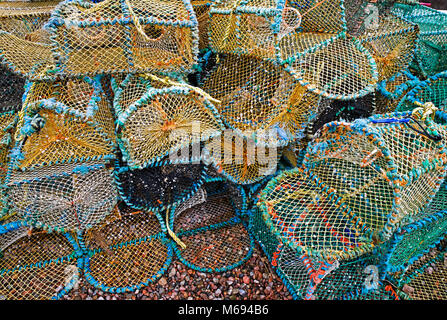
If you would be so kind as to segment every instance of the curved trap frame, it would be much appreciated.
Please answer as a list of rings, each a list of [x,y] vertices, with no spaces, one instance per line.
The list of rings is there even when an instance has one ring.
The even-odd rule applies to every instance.
[[[415,52],[415,57],[411,67],[417,71],[422,76],[426,77],[447,70],[447,14],[445,13],[420,4],[408,4],[398,3],[394,5],[392,12],[415,24],[417,24],[420,30],[417,44]]]
[[[173,207],[170,212],[169,220],[170,228],[175,234],[175,241],[174,250],[179,260],[189,268],[203,272],[224,272],[236,268],[249,259],[253,251],[254,241],[245,228],[241,219],[247,208],[245,191],[239,186],[230,184],[221,178],[208,178],[202,187],[206,192],[206,200],[188,209],[179,211],[180,207]]]
[[[152,75],[142,75],[138,76],[128,75],[120,85],[112,79],[112,86],[115,92],[114,106],[118,117],[117,123],[118,127],[118,143],[123,154],[123,158],[128,164],[131,169],[141,169],[161,160],[168,155],[195,143],[201,142],[219,134],[224,128],[217,111],[211,102],[215,100],[201,90],[186,84],[167,79],[162,79]]]
[[[158,162],[146,168],[131,170],[129,167],[117,165],[115,175],[120,196],[125,201],[127,205],[135,209],[148,211],[161,212],[166,210],[173,206],[179,205],[193,196],[205,181],[207,166],[200,164],[179,164],[171,163],[167,160],[162,162]]]
[[[202,161],[211,163],[216,170],[218,174],[223,176],[232,182],[238,184],[250,184],[258,182],[276,173],[279,160],[281,156],[282,148],[275,147],[267,147],[264,142],[259,144],[252,138],[248,139],[231,130],[226,130],[219,136],[213,138],[205,144]],[[273,135],[263,140],[266,141],[277,141]]]
[[[250,217],[250,230],[259,243],[277,273],[295,300],[307,299],[324,300],[355,299],[359,300],[364,299],[374,300],[395,299],[390,288],[380,283],[378,269],[374,268],[377,264],[377,258],[369,254],[343,262],[336,261],[331,262],[314,259],[287,246],[273,233],[263,218],[260,209],[254,208]]]
[[[50,40],[50,45],[21,39],[12,35],[3,38],[0,47],[8,64],[32,80],[53,79],[60,76],[75,76],[119,72],[153,72],[176,73],[189,72],[195,63],[198,50],[198,34],[197,21],[189,1],[177,0],[172,1],[140,0],[108,0],[98,3],[80,0],[66,0],[56,6],[46,26]]]
[[[297,251],[300,255],[304,254],[314,259],[330,261],[352,259],[371,251],[373,247],[372,232],[348,207],[336,193],[314,176],[299,168],[286,171],[271,180],[261,193],[257,204],[271,232],[285,245]]]
[[[303,86],[315,93],[331,99],[354,99],[372,92],[377,81],[378,76],[374,60],[367,50],[362,46],[358,39],[347,37],[343,0],[331,0],[313,1],[302,0],[285,3],[284,1],[263,1],[247,0],[241,1],[224,0],[216,1],[211,5],[209,26],[210,44],[213,50],[220,53],[240,54],[269,60],[280,65],[284,65],[289,73]]]
[[[436,194],[446,174],[445,169],[446,162],[445,145],[440,135],[442,128],[430,119],[418,120],[418,116],[409,112],[376,115],[366,119],[360,119],[351,123],[341,122],[332,122],[326,125],[319,131],[319,135],[309,145],[302,165],[313,174],[344,202],[357,217],[382,240],[387,240],[398,226],[420,218],[421,210]]]
[[[379,73],[379,82],[389,78],[402,70],[407,68],[413,59],[419,30],[417,26],[399,17],[392,15],[380,17],[378,25],[375,29],[368,30],[359,37],[361,43],[372,55],[377,65]]]
[[[20,218],[33,225],[46,230],[63,232],[84,230],[94,227],[103,221],[112,211],[117,201],[117,192],[114,182],[113,168],[103,162],[88,162],[82,165],[70,164],[56,165],[24,172],[12,170],[8,175],[8,201],[12,211],[16,212]]]
[[[274,134],[279,138],[277,144],[284,145],[303,136],[304,128],[313,117],[320,100],[320,96],[307,90],[295,79],[287,68],[279,66],[272,62],[252,57],[230,54],[219,58],[219,61],[205,77],[201,84],[201,88],[220,102],[215,106],[227,127],[233,129],[246,138],[257,137],[260,141],[265,133]]]
[[[419,300],[447,300],[447,278],[446,255],[445,251],[441,252],[435,250],[421,258],[408,269],[398,283],[399,285],[399,293],[404,299]]]
[[[16,137],[17,142],[12,155],[13,164],[15,169],[30,170],[52,165],[90,161],[114,159],[115,144],[114,120],[111,108],[103,92],[99,81],[100,77],[92,79],[86,77],[82,79],[74,79],[62,82],[49,83],[43,82],[29,82],[26,87],[23,110],[20,112]]]
[[[172,249],[165,235],[166,227],[158,214],[139,211],[115,217],[113,216],[100,227],[87,231],[80,236],[80,245],[84,253],[84,274],[87,281],[96,288],[108,292],[114,293],[133,292],[158,280],[168,268],[172,260]]]
[[[211,0],[191,0],[191,3],[198,21],[199,39],[199,50],[203,50],[209,46],[208,37],[209,17],[210,7],[213,1]]]
[[[61,298],[77,285],[81,267],[80,251],[75,239],[69,234],[48,233],[44,231],[33,229],[11,241],[2,249],[0,260],[0,298],[10,300],[44,300]],[[13,223],[5,226],[0,225],[0,238],[9,237],[9,232],[13,233],[24,225],[18,223]],[[6,233],[1,232],[2,228],[7,229]]]
[[[402,71],[397,73],[390,78],[382,81],[378,84],[378,88],[376,94],[376,108],[375,113],[380,114],[394,112],[402,99],[414,87],[420,83],[420,81],[417,77],[413,75],[407,70]]]

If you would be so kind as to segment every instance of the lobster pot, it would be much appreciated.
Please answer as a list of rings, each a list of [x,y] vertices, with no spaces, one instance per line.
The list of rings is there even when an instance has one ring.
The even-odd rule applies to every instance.
[[[245,213],[246,205],[245,193],[242,188],[231,185],[221,178],[208,178],[203,186],[206,193],[206,201],[181,211],[175,207],[170,211],[170,227],[176,235],[177,245],[173,248],[179,260],[188,267],[203,272],[225,272],[243,264],[252,255],[254,242],[241,221],[241,215]]]
[[[33,229],[33,231],[10,242],[6,247],[2,248],[3,255],[0,258],[0,298],[6,300],[40,300],[57,299],[61,298],[69,292],[73,287],[77,286],[80,274],[80,252],[76,242],[70,234],[66,234],[48,233],[41,230]],[[7,232],[6,234],[0,234],[0,239],[9,236]],[[9,232],[15,232],[12,228]]]
[[[116,173],[116,179],[120,196],[125,201],[127,205],[135,209],[159,212],[173,206],[179,205],[193,196],[199,189],[205,180],[206,174],[206,167],[202,164],[174,164],[167,162],[160,162],[146,168],[131,170],[127,167],[118,167]]]
[[[412,64],[412,68],[416,70],[420,75],[425,77],[439,73],[447,69],[447,14],[443,12],[418,4],[411,5],[405,4],[397,4],[392,8],[394,13],[419,26],[419,40],[415,52],[415,58]]]
[[[6,198],[5,183],[10,160],[10,153],[12,148],[14,144],[14,135],[16,127],[17,117],[14,111],[9,111],[0,113],[0,218],[8,214],[8,209]]]
[[[430,253],[422,257],[407,270],[398,283],[399,287],[399,293],[403,298],[413,300],[445,300],[447,297],[447,285],[446,281],[447,276],[446,257],[446,251],[432,250]]]
[[[346,36],[342,1],[325,0],[321,1],[311,0],[294,1],[284,6],[284,1],[244,1],[236,5],[231,0],[215,1],[211,6],[209,27],[210,43],[211,48],[218,53],[225,53],[250,56],[255,58],[266,59],[285,67],[287,72],[303,86],[310,91],[331,99],[354,99],[372,92],[377,81],[376,63],[370,54],[361,44],[358,39]]]
[[[323,99],[318,110],[318,114],[307,129],[308,133],[314,134],[327,123],[339,120],[352,121],[357,119],[371,116],[376,109],[376,98],[374,94],[370,94],[357,99],[344,101],[338,100]]]
[[[40,57],[39,61],[23,62],[23,52],[9,49],[9,62],[33,80],[42,79],[54,79],[58,76],[73,76],[120,72],[149,72],[180,73],[189,72],[195,63],[198,50],[198,33],[197,22],[190,2],[181,0],[168,1],[162,0],[113,0],[96,3],[81,0],[73,1],[66,0],[56,6],[46,27],[51,43],[51,49],[36,42],[16,42],[27,52],[32,52]],[[5,39],[5,49],[13,44],[12,39]]]
[[[197,17],[199,34],[199,50],[202,50],[208,47],[208,39],[209,17],[210,8],[212,1],[210,0],[191,0],[191,3],[196,16]]]
[[[17,214],[14,214],[0,218],[0,257],[2,251],[3,251],[16,241],[30,233],[31,228],[29,227],[18,218]]]
[[[246,56],[227,55],[220,58],[220,61],[203,80],[201,87],[214,98],[221,102],[215,106],[227,127],[236,130],[246,137],[250,137],[265,134],[276,134],[280,144],[286,144],[290,141],[302,138],[305,126],[314,115],[320,100],[319,96],[305,89],[286,69],[268,61]]]
[[[402,70],[408,67],[414,56],[414,52],[419,29],[416,25],[409,22],[399,17],[392,15],[381,17],[376,29],[368,29],[359,38],[362,44],[372,55],[377,65],[379,73],[379,81],[389,78]]]
[[[445,146],[440,136],[441,128],[429,118],[424,121],[418,120],[409,113],[391,113],[358,120],[351,123],[343,122],[331,122],[323,127],[314,141],[309,144],[303,165],[307,170],[311,172],[348,206],[361,222],[382,239],[389,239],[393,231],[400,225],[404,225],[420,218],[424,208],[437,192],[445,176],[445,167],[446,161]]]
[[[114,182],[113,169],[103,162],[91,162],[80,165],[72,164],[60,164],[28,171],[12,171],[8,183],[8,199],[13,210],[24,220],[34,225],[51,231],[55,230],[60,232],[86,230],[99,224],[107,215],[111,214],[117,200],[117,192]]]
[[[6,67],[0,65],[0,111],[3,112],[12,111],[16,112],[20,110],[22,105],[22,98],[24,91],[25,79],[18,76],[9,71]]]
[[[87,281],[95,287],[103,291],[114,293],[133,292],[154,282],[166,271],[172,260],[172,250],[165,235],[166,227],[161,225],[157,215],[151,212],[132,211],[107,220],[103,225],[85,232],[80,238],[80,243],[84,251],[84,274]]]
[[[23,116],[19,118],[17,133],[17,143],[15,147],[13,159],[15,168],[23,170],[29,170],[62,163],[73,163],[100,159],[109,160],[114,158],[115,139],[114,128],[114,121],[111,108],[105,96],[97,79],[84,78],[84,80],[74,79],[59,83],[50,83],[40,82],[28,83],[24,98]]]
[[[261,192],[257,205],[272,233],[285,245],[297,251],[300,255],[305,254],[313,259],[328,261],[352,259],[372,250],[373,246],[372,231],[366,226],[362,222],[334,192],[317,178],[297,168],[285,171],[281,174],[273,178]]]
[[[437,116],[439,121],[444,124],[447,119],[447,72],[442,72],[435,75],[422,82],[420,82],[410,91],[406,95],[399,103],[397,107],[397,111],[403,111],[412,110],[416,108],[415,102],[423,104],[430,102],[434,104],[434,106],[438,108]]]
[[[207,95],[200,89],[178,82],[170,80],[164,80],[150,75],[138,77],[129,74],[122,83],[114,83],[115,93],[114,105],[118,118],[117,122],[118,128],[118,141],[124,159],[131,169],[139,169],[147,167],[180,150],[188,149],[191,144],[201,142],[219,134],[224,129],[216,109],[209,100]]]
[[[372,255],[368,254],[345,262],[320,260],[299,252],[284,244],[271,230],[263,218],[260,210],[254,209],[250,219],[250,230],[263,249],[272,265],[295,300],[310,299],[321,300],[362,299],[377,300],[392,299],[391,291],[380,283],[378,269],[374,268],[378,264],[376,258]]]
[[[205,144],[202,160],[207,163],[211,163],[218,173],[234,183],[243,185],[256,183],[276,173],[282,149],[273,145],[276,141],[274,136],[270,136],[268,140],[264,137],[257,143],[253,138],[246,138],[231,130],[226,130],[219,136],[213,138]],[[273,147],[265,146],[265,142],[272,143]]]
[[[380,114],[394,112],[402,99],[411,89],[420,83],[419,79],[406,70],[397,73],[390,78],[382,81],[378,84],[378,88],[376,92],[376,106],[375,113]]]

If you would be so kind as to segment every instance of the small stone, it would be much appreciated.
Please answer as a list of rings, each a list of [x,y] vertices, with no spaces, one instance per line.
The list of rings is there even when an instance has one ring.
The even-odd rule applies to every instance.
[[[167,285],[167,279],[166,281],[165,277],[161,277],[163,278],[160,278],[159,283],[160,285],[165,286]]]
[[[250,282],[250,278],[247,276],[243,276],[243,281],[245,284],[249,284]]]

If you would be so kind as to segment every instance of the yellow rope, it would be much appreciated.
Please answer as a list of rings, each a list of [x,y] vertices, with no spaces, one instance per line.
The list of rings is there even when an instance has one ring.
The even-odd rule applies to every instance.
[[[187,248],[186,247],[186,243],[185,245],[170,228],[169,223],[169,209],[168,207],[166,214],[166,224],[168,232],[168,233],[175,242],[183,249]]]

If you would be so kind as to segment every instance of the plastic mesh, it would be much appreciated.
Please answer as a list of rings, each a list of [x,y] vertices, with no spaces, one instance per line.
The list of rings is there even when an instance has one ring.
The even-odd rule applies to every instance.
[[[90,230],[83,235],[82,242],[85,247],[86,256],[84,260],[85,276],[88,282],[101,290],[111,292],[132,292],[157,280],[167,270],[172,258],[172,247],[168,244],[159,220],[154,213],[138,211],[108,220],[102,227]]]
[[[158,163],[157,165],[143,169],[130,170],[126,167],[119,169],[117,173],[117,179],[119,186],[120,195],[128,205],[136,209],[152,211],[164,210],[173,205],[178,205],[191,198],[204,182],[206,166],[199,164],[166,164]]]
[[[230,270],[242,264],[251,256],[254,244],[252,239],[243,225],[239,217],[246,207],[245,193],[239,188],[232,187],[219,178],[211,178],[204,185],[207,194],[206,201],[176,214],[177,209],[172,210],[170,219],[171,227],[186,247],[182,248],[176,247],[175,250],[178,257],[186,266],[204,272],[221,272]]]
[[[201,87],[212,96],[221,101],[216,106],[226,125],[231,128],[241,131],[244,136],[249,137],[255,132],[267,130],[279,130],[278,134],[282,139],[291,140],[301,137],[307,123],[314,115],[320,99],[319,96],[307,90],[296,81],[286,69],[267,61],[244,56],[228,55],[221,58],[217,65],[203,81]]]
[[[28,84],[24,99],[24,106],[18,124],[18,143],[15,154],[16,166],[22,169],[33,169],[59,163],[71,163],[99,159],[112,159],[115,144],[114,131],[114,121],[111,108],[103,92],[97,79],[84,78],[86,80],[76,79],[56,83],[37,82]]]
[[[78,280],[80,271],[78,267],[77,258],[79,252],[74,249],[72,242],[68,240],[66,236],[55,233],[47,233],[42,231],[35,230],[30,235],[22,237],[12,243],[3,250],[3,255],[0,259],[0,298],[10,300],[36,300],[53,299],[58,298],[72,288]],[[0,238],[4,236],[0,234]]]
[[[272,180],[261,193],[259,202],[257,204],[262,212],[264,218],[274,234],[285,244],[315,258],[328,260],[353,258],[371,250],[373,246],[370,230],[361,224],[362,223],[336,195],[314,177],[306,174],[298,168],[285,172]]]
[[[445,165],[444,142],[439,141],[441,128],[428,118],[425,122],[410,117],[410,113],[394,113],[357,120],[352,123],[334,122],[325,125],[317,137],[309,146],[303,165],[338,196],[366,226],[384,238],[389,238],[396,225],[408,223],[406,219],[418,219],[422,209],[436,193],[445,175]]]
[[[94,4],[89,1],[65,1],[59,4],[53,12],[47,27],[52,47],[42,43],[24,40],[13,35],[2,35],[0,45],[7,60],[15,69],[33,79],[53,79],[58,75],[80,75],[130,71],[171,72],[182,72],[190,70],[194,63],[198,48],[198,35],[197,22],[190,3],[179,0],[172,1],[162,0],[109,0]],[[33,59],[27,59],[30,54]]]
[[[88,229],[97,225],[108,215],[112,212],[117,200],[117,192],[114,182],[112,169],[100,162],[81,165],[70,164],[64,165],[55,165],[30,171],[13,171],[8,182],[8,199],[12,208],[21,218],[46,229],[61,231],[75,231]]]
[[[215,108],[201,90],[185,84],[160,79],[151,81],[129,75],[119,86],[115,84],[116,92],[114,106],[119,118],[118,119],[120,146],[126,160],[131,168],[143,168],[184,147],[207,139],[220,133],[223,128]]]
[[[413,23],[417,24],[420,30],[419,37],[419,41],[416,48],[415,55],[415,60],[412,66],[415,69],[423,76],[433,75],[447,69],[447,14],[420,4],[409,5],[407,4],[396,4],[393,9],[394,13],[403,17]]]

